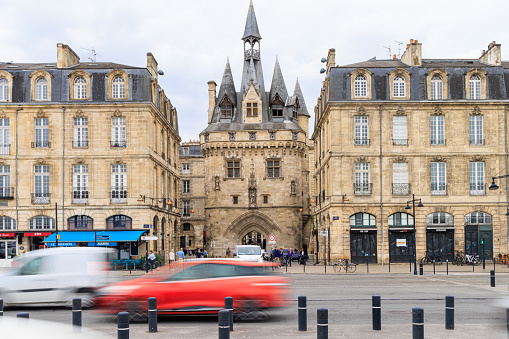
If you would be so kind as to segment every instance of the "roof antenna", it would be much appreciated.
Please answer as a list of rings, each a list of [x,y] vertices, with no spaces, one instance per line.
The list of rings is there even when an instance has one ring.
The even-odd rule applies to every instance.
[[[389,57],[389,59],[393,59],[392,58],[391,48],[386,46],[382,46],[387,49],[388,49]]]
[[[404,43],[394,40],[397,44],[398,42],[398,59],[401,59],[401,48],[403,44]]]
[[[96,56],[100,54],[94,49],[94,47],[90,48],[92,49],[82,48],[82,49],[90,51],[92,55],[92,57],[88,57],[87,59],[93,62],[96,62]]]

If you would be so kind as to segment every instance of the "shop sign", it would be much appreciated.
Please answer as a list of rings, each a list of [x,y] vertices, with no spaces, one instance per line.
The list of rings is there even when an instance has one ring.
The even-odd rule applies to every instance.
[[[396,239],[396,246],[399,247],[405,247],[407,246],[406,242],[406,239]]]
[[[152,225],[150,224],[145,224],[144,223],[143,228],[152,228]]]
[[[30,232],[28,233],[24,233],[24,236],[27,237],[31,237],[31,236],[35,237],[44,236],[49,236],[53,233],[51,232]]]
[[[15,235],[15,233],[0,233],[0,237],[14,237]]]
[[[97,246],[117,246],[117,242],[97,242]],[[88,246],[91,247],[95,246],[96,243],[94,242],[90,242],[89,241]]]
[[[333,221],[339,220],[339,216],[333,216]]]
[[[74,242],[58,242],[58,247],[71,247],[76,246],[76,243]],[[47,247],[55,247],[55,243],[54,242],[52,243],[46,243]]]

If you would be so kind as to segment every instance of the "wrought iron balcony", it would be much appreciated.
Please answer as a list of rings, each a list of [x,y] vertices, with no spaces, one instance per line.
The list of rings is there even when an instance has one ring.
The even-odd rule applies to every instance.
[[[357,145],[369,145],[370,143],[370,139],[366,138],[355,138],[354,140],[354,144]]]
[[[410,184],[408,183],[393,183],[393,195],[408,195],[410,191]]]
[[[126,203],[127,201],[127,190],[125,189],[112,189],[111,194],[111,203]]]
[[[123,147],[125,148],[127,143],[126,143],[125,139],[124,141],[116,140],[114,141],[110,141],[110,148],[118,148]]]
[[[371,195],[372,193],[372,183],[354,183],[354,189],[355,195]]]
[[[9,155],[10,153],[10,144],[0,144],[0,155]]]
[[[393,139],[393,145],[408,145],[408,139]]]
[[[50,202],[50,193],[32,193],[32,204],[49,204]]]
[[[88,148],[88,141],[73,141],[73,147],[76,148]]]
[[[473,183],[471,183],[470,186],[470,195],[485,195],[486,190],[485,189],[485,184]]]
[[[432,138],[431,141],[431,145],[445,145],[445,139],[436,139]]]
[[[485,140],[483,139],[470,139],[469,142],[470,145],[483,145],[485,144]]]
[[[431,195],[447,195],[447,188],[446,190],[447,184],[445,183],[432,183],[431,186]]]
[[[31,145],[32,148],[50,148],[51,146],[51,142],[47,141],[35,141],[37,142],[32,142]]]
[[[14,191],[13,187],[0,187],[0,199],[13,199],[14,197]]]
[[[81,190],[80,188],[74,188],[73,191],[73,203],[76,204],[88,204],[89,191],[85,190]]]

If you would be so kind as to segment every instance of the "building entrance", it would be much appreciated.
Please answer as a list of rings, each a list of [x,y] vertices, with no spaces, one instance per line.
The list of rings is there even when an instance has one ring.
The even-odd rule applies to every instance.
[[[11,267],[11,263],[13,259],[16,255],[16,240],[0,240],[0,267]]]
[[[389,230],[389,258],[391,263],[407,263],[413,261],[414,249],[414,243],[413,230]]]
[[[247,245],[259,245],[261,248],[265,239],[264,235],[259,232],[255,231],[252,231],[248,233],[242,238],[242,244]]]
[[[441,258],[442,262],[446,262],[447,259],[451,263],[454,259],[454,229],[427,229],[426,238],[426,244],[427,252]]]
[[[366,261],[373,263],[377,263],[377,232],[369,230],[351,230],[350,239],[351,258],[351,262],[356,263],[366,263]]]

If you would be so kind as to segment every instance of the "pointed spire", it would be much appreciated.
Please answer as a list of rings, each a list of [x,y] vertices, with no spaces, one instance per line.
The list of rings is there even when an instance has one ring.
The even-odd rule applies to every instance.
[[[299,106],[298,113],[299,115],[303,115],[310,116],[307,109],[305,102],[300,85],[298,79],[298,77],[295,85],[294,94],[298,98],[300,107]]]
[[[230,66],[229,59],[227,59],[227,61],[224,72],[218,95],[218,105],[223,98],[226,95],[235,107],[236,104],[236,94],[234,82],[231,69]]]
[[[272,101],[277,93],[279,96],[283,101],[285,104],[288,97],[288,94],[280,66],[278,60],[276,59],[272,81],[270,91],[269,98],[269,102],[273,102]]]
[[[254,37],[258,39],[261,39],[261,35],[260,35],[255,14],[253,5],[252,0],[251,0],[246,21],[245,29],[244,34],[242,38],[243,40],[249,37]]]

